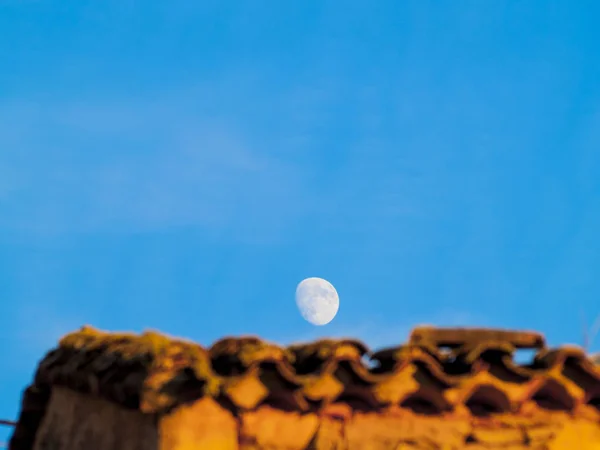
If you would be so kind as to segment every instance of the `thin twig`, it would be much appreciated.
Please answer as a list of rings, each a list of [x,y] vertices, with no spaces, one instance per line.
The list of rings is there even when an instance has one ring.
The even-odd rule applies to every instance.
[[[583,333],[583,339],[582,346],[583,350],[587,353],[589,348],[590,341],[589,336],[589,331],[587,326],[587,322],[585,316],[585,314],[583,310],[580,311],[580,316],[582,325]]]
[[[589,346],[591,347],[595,338],[600,331],[600,315],[598,315],[595,321],[590,329],[589,336]]]
[[[0,425],[11,426],[16,426],[16,422],[14,421],[7,420],[3,419],[0,419]]]

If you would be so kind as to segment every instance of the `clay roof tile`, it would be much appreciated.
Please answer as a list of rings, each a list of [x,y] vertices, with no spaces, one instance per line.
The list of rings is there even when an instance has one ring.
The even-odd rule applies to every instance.
[[[130,407],[149,412],[168,410],[184,401],[208,395],[216,399],[227,398],[237,407],[248,409],[264,403],[276,403],[301,410],[333,402],[360,401],[372,408],[401,402],[408,398],[413,405],[424,402],[442,409],[486,393],[505,409],[507,397],[512,402],[522,395],[517,392],[539,392],[560,397],[558,403],[571,405],[580,399],[565,400],[575,392],[595,400],[600,389],[600,370],[579,348],[546,349],[543,336],[538,333],[480,329],[417,327],[406,344],[371,353],[362,342],[350,339],[325,340],[282,347],[253,336],[223,338],[206,349],[195,343],[152,332],[137,335],[125,333],[104,333],[89,326],[63,337],[57,348],[47,354],[37,370],[34,386],[42,390],[44,386],[63,385],[79,391],[102,396]],[[515,349],[532,348],[538,351],[531,364],[517,364],[513,358]],[[493,387],[478,389],[479,382]],[[539,384],[550,376],[555,381]]]

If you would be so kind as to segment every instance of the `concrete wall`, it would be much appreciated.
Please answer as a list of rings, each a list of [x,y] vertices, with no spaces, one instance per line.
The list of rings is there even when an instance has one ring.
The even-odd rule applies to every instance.
[[[76,393],[66,389],[54,388],[52,392],[48,408],[37,434],[33,450],[158,450],[158,436],[154,417],[135,411],[126,410],[106,401],[93,398]]]

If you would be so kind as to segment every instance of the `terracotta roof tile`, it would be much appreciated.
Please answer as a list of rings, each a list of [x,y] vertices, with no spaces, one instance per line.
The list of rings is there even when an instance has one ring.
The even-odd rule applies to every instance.
[[[102,397],[127,407],[149,413],[166,412],[182,403],[208,395],[232,410],[251,411],[262,405],[268,405],[277,409],[301,411],[328,410],[337,412],[399,408],[423,415],[460,413],[475,416],[509,413],[528,408],[571,411],[582,408],[591,414],[600,414],[600,368],[581,349],[570,347],[547,349],[543,337],[539,333],[476,329],[439,329],[424,327],[415,329],[406,344],[372,353],[363,343],[355,340],[325,340],[283,348],[255,337],[225,338],[206,348],[195,343],[148,332],[141,335],[108,333],[85,327],[64,337],[57,348],[47,354],[39,365],[33,385],[26,391],[21,423],[17,435],[24,426],[33,427],[52,386],[64,386],[76,391]],[[527,364],[516,363],[513,358],[516,349],[536,349],[536,356]]]
[[[545,340],[542,334],[530,331],[522,331],[500,330],[481,328],[444,328],[425,326],[414,328],[410,336],[409,343],[416,345],[422,345],[425,343],[438,347],[460,348],[466,345],[477,344],[483,342],[497,342],[509,344],[517,348],[530,348],[539,349],[545,347]]]

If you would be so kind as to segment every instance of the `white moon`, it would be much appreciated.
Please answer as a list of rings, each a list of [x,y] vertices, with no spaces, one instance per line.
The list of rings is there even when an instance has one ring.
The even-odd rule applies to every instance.
[[[333,285],[324,279],[314,277],[305,279],[298,284],[296,291],[296,303],[301,314],[305,320],[314,325],[325,325],[332,321],[338,312],[339,306],[339,298],[336,290]]]

